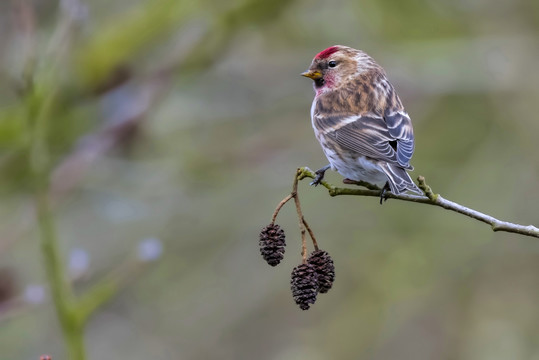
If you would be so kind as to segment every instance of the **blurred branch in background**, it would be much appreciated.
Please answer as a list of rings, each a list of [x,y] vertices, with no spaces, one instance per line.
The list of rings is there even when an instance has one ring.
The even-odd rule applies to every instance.
[[[79,302],[81,317],[85,319],[102,304],[109,300],[117,293],[137,279],[147,266],[161,257],[163,250],[161,241],[153,238],[143,239],[139,244],[135,254],[129,256],[101,279],[95,279],[89,268],[88,254],[81,249],[77,249],[71,252],[66,272],[68,280],[73,288],[81,288],[87,283],[93,283],[88,291],[81,296]],[[39,284],[28,284],[22,293],[18,296],[15,288],[17,284],[13,273],[8,269],[0,268],[0,322],[9,320],[15,317],[23,315],[39,307],[49,303],[45,285]]]
[[[435,194],[427,184],[423,176],[418,176],[418,183],[425,196],[421,196],[405,194],[396,195],[389,192],[387,198],[438,206],[448,210],[456,212],[485,223],[491,225],[493,231],[509,232],[539,238],[539,228],[532,225],[526,226],[499,220],[491,216],[453,202],[444,198],[440,194]],[[363,196],[380,197],[382,190],[363,189],[339,188],[324,181],[320,184],[326,188],[331,196],[348,195]],[[306,178],[310,178],[315,179],[316,174],[308,168],[304,167],[298,169],[296,175],[299,180]],[[358,184],[363,186],[365,184]]]
[[[134,9],[126,14],[124,19],[116,19],[101,30],[111,36],[95,36],[90,43],[81,46],[77,57],[78,71],[88,76],[87,93],[91,93],[102,108],[102,125],[92,133],[83,136],[73,151],[65,156],[52,172],[51,185],[51,193],[53,205],[62,195],[66,195],[78,185],[92,165],[110,150],[126,144],[137,132],[151,110],[157,105],[172,83],[176,76],[201,72],[208,68],[231,43],[236,33],[244,27],[259,22],[268,22],[281,13],[292,1],[288,0],[260,3],[254,0],[244,2],[240,5],[222,13],[211,24],[200,38],[188,50],[171,56],[162,67],[148,74],[136,75],[129,67],[130,58],[134,56],[147,44],[133,35],[145,29],[149,21],[146,16],[152,18],[161,12],[162,4],[143,4],[141,9]],[[4,242],[0,244],[0,251],[4,251],[8,245],[25,234],[33,222],[32,215],[27,212],[18,228],[10,228],[10,234],[3,236]],[[147,34],[149,43],[160,34],[155,28],[151,34]],[[118,39],[128,38],[136,42],[130,45]],[[147,12],[143,11],[145,7],[155,7],[160,10]],[[68,87],[62,95],[66,95],[72,89]],[[125,49],[110,52],[118,46]],[[125,28],[117,24],[129,23]],[[101,60],[93,58],[101,56],[105,58]],[[70,106],[79,106],[75,103]]]
[[[108,23],[102,24],[91,37],[83,39],[81,30],[91,16],[85,4],[77,0],[62,1],[56,29],[45,52],[40,52],[33,38],[35,12],[30,2],[19,0],[17,4],[22,33],[26,39],[21,56],[24,60],[17,90],[21,102],[10,107],[8,112],[0,113],[0,119],[23,121],[27,126],[19,129],[20,141],[1,165],[8,166],[22,158],[27,161],[29,190],[33,192],[35,211],[42,248],[42,254],[52,298],[63,333],[69,359],[82,360],[86,357],[83,333],[89,317],[115,294],[144,267],[139,266],[145,261],[152,260],[161,253],[159,244],[148,242],[143,244],[139,254],[140,262],[128,262],[94,284],[81,295],[76,295],[63,262],[54,213],[54,206],[62,197],[77,186],[95,161],[114,148],[129,143],[162,95],[171,86],[174,75],[198,72],[211,66],[220,53],[224,51],[238,30],[250,24],[266,22],[278,16],[291,1],[286,0],[264,3],[252,0],[243,2],[217,14],[211,21],[205,32],[189,50],[172,56],[163,67],[141,76],[130,68],[131,60],[161,37],[181,27],[201,10],[201,5],[191,1],[164,0],[143,2],[134,6]],[[89,135],[85,135],[70,154],[59,153],[54,140],[61,131],[59,119],[69,119],[79,106],[92,103],[101,108],[100,126]],[[3,249],[16,238],[26,234],[34,223],[34,216],[28,216],[17,233],[11,234]],[[4,309],[3,314],[24,310],[19,300]]]

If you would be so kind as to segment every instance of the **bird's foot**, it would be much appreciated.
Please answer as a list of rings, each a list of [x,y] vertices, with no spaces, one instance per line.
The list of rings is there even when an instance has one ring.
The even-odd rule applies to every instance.
[[[311,186],[315,186],[319,185],[322,181],[324,177],[325,173],[330,167],[329,163],[328,165],[325,166],[315,171],[316,176],[315,176],[314,180],[310,183]]]
[[[388,200],[388,196],[387,192],[390,191],[389,183],[387,181],[386,183],[382,189],[380,195],[380,205],[384,204],[382,203]]]

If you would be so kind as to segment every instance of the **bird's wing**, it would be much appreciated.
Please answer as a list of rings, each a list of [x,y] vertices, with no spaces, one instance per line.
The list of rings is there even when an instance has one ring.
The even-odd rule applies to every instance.
[[[343,148],[374,159],[383,161],[400,166],[407,169],[413,168],[408,163],[413,151],[413,134],[402,127],[406,124],[404,120],[400,121],[392,118],[391,126],[382,118],[373,114],[368,116],[354,116],[342,118],[342,120],[325,133]],[[411,136],[411,147],[410,144],[410,134]]]
[[[413,129],[410,117],[404,111],[398,111],[393,113],[387,112],[384,117],[388,130],[390,136],[397,141],[397,160],[399,164],[404,167],[410,166],[410,161],[414,151],[414,138]]]

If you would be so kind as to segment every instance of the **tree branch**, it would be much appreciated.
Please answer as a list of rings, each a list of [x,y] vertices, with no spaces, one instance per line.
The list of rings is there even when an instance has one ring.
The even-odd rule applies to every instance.
[[[306,233],[306,229],[304,217],[302,212],[299,198],[297,190],[299,178],[300,177],[296,176],[293,183],[293,188],[291,194],[294,200],[298,217],[300,232],[301,233],[302,249],[301,253],[303,261],[303,264],[305,264],[307,260],[307,254]]]
[[[539,228],[532,225],[525,226],[497,219],[491,216],[466,207],[444,198],[440,195],[433,192],[431,188],[427,185],[423,176],[418,176],[419,187],[425,194],[425,196],[421,196],[405,194],[396,195],[388,192],[386,194],[388,198],[426,204],[442,207],[442,208],[459,213],[490,225],[493,231],[498,231],[509,232],[539,238]],[[322,180],[321,185],[327,189],[330,196],[349,195],[380,197],[380,190],[343,188],[337,187]],[[302,167],[297,170],[297,179],[301,181],[305,178],[315,178],[316,174],[307,167]]]

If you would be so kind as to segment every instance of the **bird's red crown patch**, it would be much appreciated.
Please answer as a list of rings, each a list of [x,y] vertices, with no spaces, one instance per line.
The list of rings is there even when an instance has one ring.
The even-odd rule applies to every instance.
[[[339,51],[339,47],[335,46],[333,46],[324,50],[317,54],[315,58],[319,59],[323,59],[327,58],[334,53],[338,51]]]

